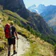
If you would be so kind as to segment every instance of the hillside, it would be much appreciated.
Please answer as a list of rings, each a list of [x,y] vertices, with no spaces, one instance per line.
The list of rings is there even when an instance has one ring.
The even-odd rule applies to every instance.
[[[41,33],[38,32],[41,30],[42,25],[39,25],[40,28],[38,30],[37,32],[33,28],[35,28],[33,27],[33,28],[31,28],[32,26],[30,26],[29,21],[27,21],[26,19],[21,18],[17,13],[14,13],[15,12],[9,11],[9,10],[2,10],[2,11],[0,11],[1,13],[0,13],[1,16],[0,17],[1,19],[3,19],[2,21],[4,22],[4,25],[6,23],[7,20],[11,21],[10,20],[13,20],[16,24],[27,29],[27,30],[30,31],[31,33],[34,34],[34,35],[39,36],[46,41],[51,43],[54,44],[56,40],[55,37],[52,38],[51,36],[49,41],[49,37],[44,35],[41,35]],[[42,31],[46,31],[46,30],[44,30],[44,27]],[[43,24],[43,26],[45,27],[43,23],[40,24]],[[40,22],[41,22],[42,20],[40,19],[41,21]],[[6,19],[6,21],[4,21]],[[45,39],[44,36],[45,36]],[[17,15],[15,16],[15,15]],[[7,18],[7,19],[6,19]],[[39,19],[38,19],[39,20]],[[39,23],[38,23],[39,24]],[[36,24],[37,25],[37,24]],[[47,27],[47,26],[46,26]],[[48,34],[48,33],[47,33]]]
[[[25,54],[23,53],[22,56],[33,56],[34,55],[42,56],[43,55],[43,56],[46,56],[47,55],[47,56],[54,56],[54,49],[53,49],[53,45],[50,44],[39,38],[41,38],[34,35],[26,29],[21,26],[21,27],[19,26],[14,22],[14,24],[18,32],[23,37],[24,36],[24,38],[23,39],[26,38],[28,42],[29,41],[30,42],[30,48],[29,48],[29,51],[26,51]],[[4,43],[6,43],[7,42],[7,40],[5,40],[5,38],[4,38],[4,34],[3,34],[2,35],[0,34],[1,38],[0,38],[1,41],[0,41],[0,44],[2,44],[2,45],[0,45],[0,50],[1,50],[0,53],[1,56],[4,56],[4,55],[6,56],[7,55],[6,53],[5,50],[7,50],[7,44],[6,45]],[[10,15],[11,15],[14,15],[14,13],[10,11],[11,12],[11,15],[7,14],[1,11],[0,11],[1,13],[0,12],[1,20],[3,18],[2,25],[4,26],[6,23],[9,22],[10,20],[8,20],[8,17],[11,16],[11,20],[13,20],[13,18],[12,17],[15,17]],[[19,46],[17,46],[21,48],[21,47],[23,47],[23,45],[24,45],[24,47],[26,47],[24,44],[22,44],[23,43],[25,42],[26,43],[25,40],[22,40],[22,38],[19,39],[19,41],[21,43],[21,45]],[[19,19],[22,17],[19,17]],[[0,33],[3,32],[3,30]],[[3,13],[4,15],[1,14]],[[6,47],[5,49],[4,47]],[[3,49],[1,50],[1,48]],[[2,29],[3,27],[1,29]],[[3,36],[3,38],[2,37]],[[22,41],[24,41],[22,42]],[[21,51],[21,49],[20,50]],[[1,51],[3,51],[1,52]],[[33,52],[33,51],[35,51]],[[7,12],[8,12],[8,11]],[[13,13],[13,14],[12,13]],[[19,15],[18,15],[19,16]],[[16,18],[17,19],[17,18]],[[25,20],[24,20],[25,21]],[[3,40],[3,41],[2,41]],[[21,41],[20,40],[21,40]],[[21,45],[22,45],[22,46]],[[20,46],[21,46],[21,47]],[[22,49],[23,50],[23,49]],[[3,55],[2,55],[3,54]]]
[[[50,27],[52,27],[55,31],[56,33],[56,17],[55,15],[52,19],[47,22],[48,23]]]
[[[56,26],[56,15],[54,18],[48,21],[48,24],[53,27],[54,26]]]
[[[26,51],[25,54],[25,55],[23,50],[25,50],[27,47],[26,44],[23,44],[23,43],[27,43],[27,42],[25,42],[24,38],[23,39],[21,38],[17,41],[20,42],[20,45],[18,45],[18,51],[20,47],[19,55],[21,55],[22,54],[22,56],[24,55],[24,56],[31,56],[32,55],[33,56],[33,55],[38,55],[38,56],[41,56],[44,55],[44,56],[47,55],[47,56],[54,56],[54,53],[53,53],[53,46],[50,44],[46,42],[44,40],[41,40],[39,37],[35,39],[35,36],[30,33],[29,31],[26,30],[26,29],[20,27],[18,27],[20,32],[23,32],[23,34],[25,34],[27,36],[28,35],[28,40],[30,42],[30,48],[29,51]],[[4,56],[5,55],[6,56],[6,53],[4,52],[4,54],[3,55],[0,52],[1,56]],[[25,46],[26,48],[24,48]],[[29,36],[31,36],[29,37]],[[22,41],[24,41],[22,42]],[[47,47],[49,47],[47,48]],[[50,47],[52,47],[50,48]],[[27,34],[26,34],[27,33]],[[30,34],[30,35],[29,34]],[[23,48],[22,48],[23,47]],[[21,49],[22,48],[22,49]],[[41,50],[42,50],[42,51]],[[34,52],[33,51],[34,51]],[[32,52],[33,52],[33,53]],[[36,53],[35,52],[36,52]],[[18,55],[18,54],[17,55]]]

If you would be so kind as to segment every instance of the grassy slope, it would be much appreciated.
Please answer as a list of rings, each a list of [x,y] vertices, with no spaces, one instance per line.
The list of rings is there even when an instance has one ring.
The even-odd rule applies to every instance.
[[[36,55],[41,56],[54,56],[53,53],[53,46],[52,45],[48,43],[43,40],[42,40],[38,37],[35,36],[28,31],[24,28],[21,27],[14,23],[15,27],[16,27],[18,32],[19,32],[26,37],[28,38],[26,39],[30,41],[30,46],[31,46],[28,53],[27,51],[24,55],[25,56],[38,56]],[[3,26],[10,21],[7,19],[10,17],[12,18],[9,20],[16,20],[17,22],[21,24],[20,21],[21,20],[25,22],[28,22],[22,18],[15,13],[12,12],[7,10],[8,11],[4,10],[6,11],[0,11],[0,18],[3,19],[2,24]],[[0,33],[1,38],[0,36],[1,40],[2,41],[4,38],[4,34],[5,33],[1,34]],[[0,46],[1,47],[4,49],[4,45],[1,46],[1,45]],[[5,31],[2,30],[0,32],[1,33]],[[0,44],[2,44],[4,43],[2,43],[0,42]],[[15,16],[16,14],[16,18]],[[4,27],[0,28],[2,29],[2,28]],[[3,38],[2,38],[2,37],[3,37]]]
[[[54,54],[53,45],[52,45],[48,43],[43,40],[42,40],[38,37],[35,36],[25,29],[17,26],[18,25],[16,25],[18,29],[18,30],[22,35],[26,36],[28,41],[30,41],[30,47],[28,52],[26,51],[27,52],[23,55],[21,56],[54,56]]]

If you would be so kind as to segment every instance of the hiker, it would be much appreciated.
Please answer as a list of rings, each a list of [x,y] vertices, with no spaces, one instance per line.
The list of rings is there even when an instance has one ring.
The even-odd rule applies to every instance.
[[[16,47],[15,47],[15,36],[17,39],[18,40],[18,36],[17,36],[16,28],[14,27],[13,22],[10,22],[10,24],[6,24],[7,26],[5,26],[5,36],[8,39],[8,56],[10,56],[10,49],[11,49],[11,44],[13,44],[13,54],[17,54],[17,52],[16,52]],[[7,36],[6,36],[6,31],[8,32],[8,29],[6,29],[6,27],[9,28],[10,31],[9,31],[10,33],[7,33]],[[10,35],[8,36],[8,34]],[[8,26],[8,27],[7,26]]]

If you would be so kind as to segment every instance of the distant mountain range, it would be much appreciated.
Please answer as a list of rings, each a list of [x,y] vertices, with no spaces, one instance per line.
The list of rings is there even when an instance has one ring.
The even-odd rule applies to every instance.
[[[28,8],[31,12],[33,12],[37,13],[39,11],[36,9],[36,5],[33,5]]]
[[[32,11],[30,12],[35,12],[41,14],[45,9],[46,8],[45,5],[41,4],[37,7],[35,4],[33,5],[29,7],[28,6],[28,10]]]
[[[52,5],[48,6],[46,8],[40,15],[43,16],[43,17],[50,27],[51,26],[56,32],[56,6]]]
[[[53,27],[56,32],[56,6],[54,5],[44,6],[46,5],[40,4],[37,8],[36,4],[35,7],[31,6],[28,8],[32,13],[35,9],[35,12],[40,14],[48,24],[49,26]],[[31,10],[31,8],[32,8],[32,9]]]

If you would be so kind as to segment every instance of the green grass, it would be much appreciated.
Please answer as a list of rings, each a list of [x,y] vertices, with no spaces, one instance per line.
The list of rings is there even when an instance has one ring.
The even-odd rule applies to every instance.
[[[35,42],[31,43],[30,42],[30,47],[29,51],[25,51],[27,52],[22,56],[54,56],[53,47],[52,45],[48,44],[48,43],[43,41],[39,39]]]
[[[2,12],[14,17],[15,18],[19,19],[17,20],[22,20],[24,22],[28,22],[28,21],[19,16],[16,12],[13,12],[9,10],[3,10]]]

